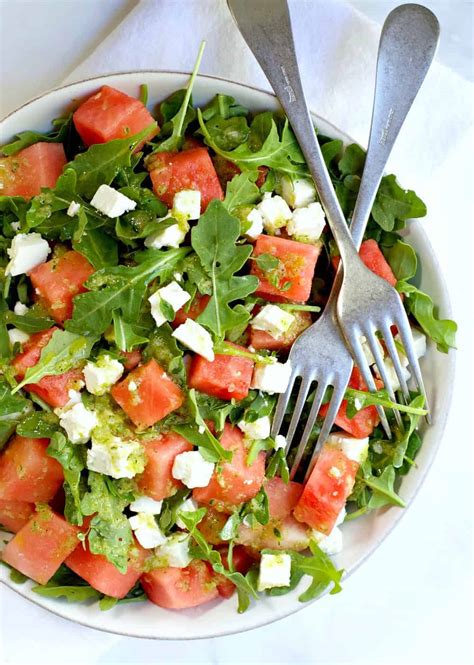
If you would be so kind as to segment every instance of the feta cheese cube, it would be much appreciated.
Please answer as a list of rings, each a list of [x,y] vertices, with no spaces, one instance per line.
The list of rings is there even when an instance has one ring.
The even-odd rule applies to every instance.
[[[81,444],[85,443],[90,439],[93,429],[97,426],[98,422],[95,411],[88,410],[81,401],[74,404],[66,410],[62,409],[59,424],[66,432],[68,439],[75,444]]]
[[[284,393],[288,385],[292,370],[290,361],[283,363],[275,361],[271,363],[256,363],[252,379],[251,387],[255,389],[261,390],[270,394],[279,393]]]
[[[324,212],[320,203],[310,203],[307,207],[299,208],[293,211],[292,218],[288,221],[287,228],[287,233],[296,240],[301,242],[314,243],[319,239],[326,223]]]
[[[107,216],[111,218],[119,217],[125,213],[134,210],[138,203],[108,185],[103,184],[96,191],[90,203],[95,208]]]
[[[281,178],[281,186],[282,196],[291,208],[298,208],[307,206],[316,200],[316,189],[312,181],[308,179],[293,179],[286,175]]]
[[[142,547],[146,549],[150,549],[156,547],[165,543],[167,539],[157,524],[153,515],[148,513],[139,513],[129,518],[129,522],[135,536]]]
[[[347,458],[360,464],[366,459],[368,451],[369,440],[368,437],[362,439],[358,439],[342,432],[335,432],[330,434],[327,440],[326,444],[334,447],[343,452]]]
[[[262,591],[266,589],[289,586],[291,575],[291,557],[287,554],[267,554],[263,553],[261,557],[258,582],[258,591]]]
[[[155,550],[155,554],[162,565],[179,568],[184,568],[190,564],[192,560],[192,558],[189,552],[190,535],[185,533],[176,533],[167,538],[166,542],[156,549]]]
[[[367,341],[365,336],[361,336],[360,339],[361,347],[368,364],[371,365],[375,364],[375,359],[373,355],[370,347]],[[384,350],[379,340],[375,338],[380,351],[382,358],[384,355]]]
[[[335,555],[341,552],[343,548],[343,535],[341,530],[336,525],[328,536],[315,530],[312,530],[312,537],[316,542],[322,551],[329,556]]]
[[[206,487],[209,483],[215,467],[214,463],[205,460],[199,451],[191,451],[178,454],[175,458],[172,469],[172,474],[175,479],[180,480],[189,488],[202,487]]]
[[[87,390],[91,393],[98,396],[106,393],[112,385],[116,383],[123,373],[124,369],[123,365],[117,360],[112,358],[107,354],[98,357],[96,363],[88,361],[83,371]]]
[[[69,206],[66,212],[68,216],[72,217],[76,216],[79,211],[81,207],[81,204],[77,202],[73,201],[72,201]]]
[[[272,196],[264,197],[257,207],[262,217],[265,230],[269,232],[273,233],[278,229],[286,225],[286,224],[291,218],[292,213],[285,200],[280,196]]]
[[[187,220],[196,220],[200,218],[201,200],[201,192],[198,190],[193,190],[189,189],[187,190],[183,190],[175,194],[173,199],[172,214],[173,217],[181,217]]]
[[[188,512],[195,512],[199,507],[196,501],[192,498],[188,498],[183,502],[178,511],[178,515]],[[187,528],[185,524],[179,516],[176,520],[176,524],[179,528],[183,529]]]
[[[263,218],[260,212],[257,208],[253,208],[248,214],[246,218],[247,222],[250,222],[250,227],[245,231],[245,235],[252,240],[256,239],[263,231]]]
[[[271,422],[269,416],[264,416],[252,422],[247,422],[244,420],[239,421],[237,424],[240,430],[245,434],[247,438],[255,440],[260,439],[265,439],[270,436]]]
[[[276,305],[269,304],[264,306],[252,320],[251,325],[254,329],[268,332],[273,337],[276,339],[281,338],[289,329],[295,320],[295,316],[289,312]]]
[[[145,247],[156,249],[160,249],[164,247],[178,248],[181,245],[185,238],[187,233],[187,229],[183,228],[178,224],[173,224],[162,229],[159,228],[159,222],[158,224],[158,228],[144,240]]]
[[[19,301],[17,301],[14,307],[14,314],[18,316],[23,316],[27,314],[29,310],[27,306],[23,304]]]
[[[129,506],[130,511],[138,513],[146,513],[154,515],[159,515],[161,512],[163,501],[159,501],[155,500],[150,497],[146,496],[140,496],[135,499]]]
[[[427,346],[427,342],[425,334],[421,331],[416,328],[411,328],[411,331],[413,339],[415,354],[418,359],[422,357],[426,354]],[[408,364],[408,361],[406,357],[403,353],[399,353],[400,358],[402,362]],[[398,333],[395,337],[395,341],[403,345],[401,338]]]
[[[29,340],[30,335],[23,331],[16,328],[11,328],[7,330],[8,334],[9,340],[12,346],[16,343],[23,344]]]
[[[122,478],[132,478],[137,474],[143,471],[145,464],[143,448],[139,442],[135,441],[125,441],[114,435],[107,440],[100,440],[95,438],[92,433],[92,447],[87,452],[87,469],[105,474],[117,479]]]
[[[281,449],[285,449],[287,445],[287,441],[285,436],[278,434],[275,438],[275,442],[274,449],[277,450]]]
[[[10,261],[6,267],[5,272],[6,275],[16,276],[22,274],[30,272],[32,269],[45,262],[51,250],[47,241],[43,239],[39,233],[34,233],[24,234],[20,233],[15,236],[12,241],[11,246],[7,251]]]
[[[151,313],[158,327],[167,321],[161,310],[161,304],[163,300],[172,307],[174,312],[176,312],[185,304],[189,301],[191,297],[189,293],[182,288],[175,280],[166,286],[159,289],[148,298],[151,305]]]
[[[209,332],[202,326],[193,320],[188,318],[185,322],[176,328],[172,335],[185,346],[212,362],[215,358],[212,338]]]
[[[394,392],[400,389],[400,383],[392,361],[388,356],[383,361],[388,381],[390,386]],[[407,368],[402,366],[403,375],[406,381],[410,380],[411,375]],[[374,366],[374,370],[377,377],[380,379],[382,378],[377,366]],[[401,356],[405,359],[405,364],[408,362],[405,356]]]

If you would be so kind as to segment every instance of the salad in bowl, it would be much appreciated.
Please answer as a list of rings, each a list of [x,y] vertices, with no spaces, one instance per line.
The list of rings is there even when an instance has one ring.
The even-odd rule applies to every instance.
[[[282,596],[296,589],[302,602],[340,591],[343,572],[331,558],[343,549],[344,524],[385,506],[405,506],[397,488],[415,463],[423,442],[417,426],[425,414],[422,395],[412,392],[410,404],[391,402],[378,376],[378,392],[369,393],[356,367],[331,432],[306,483],[303,468],[290,480],[292,455],[283,436],[270,437],[271,420],[277,397],[287,389],[291,345],[324,309],[339,259],[306,164],[288,122],[279,111],[251,112],[231,95],[217,93],[205,105],[193,105],[191,81],[149,110],[145,84],[136,98],[112,85],[103,85],[79,101],[71,114],[54,121],[51,133],[24,130],[3,147],[0,162],[1,259],[0,336],[0,524],[8,533],[1,557],[14,581],[34,580],[33,593],[111,608],[118,604],[148,600],[164,609],[184,610],[235,596],[238,612],[244,612],[262,597]],[[454,345],[455,323],[437,317],[431,298],[411,281],[417,271],[417,255],[403,235],[406,220],[426,215],[426,207],[413,191],[402,189],[392,174],[383,178],[359,254],[368,267],[398,289],[410,316],[419,357],[430,340],[444,353]],[[361,147],[317,133],[346,218],[351,218],[364,161]],[[393,429],[390,441],[379,426],[376,405],[385,406]],[[397,378],[387,358],[387,371],[397,392]],[[392,418],[394,408],[402,415],[403,429]],[[317,441],[319,418],[310,440]]]

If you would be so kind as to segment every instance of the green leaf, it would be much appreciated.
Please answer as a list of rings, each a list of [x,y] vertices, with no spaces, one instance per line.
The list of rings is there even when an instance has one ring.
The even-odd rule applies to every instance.
[[[246,118],[242,116],[237,116],[226,118],[219,116],[214,116],[212,119],[206,122],[206,129],[211,139],[221,150],[228,151],[236,148],[248,139],[250,131]]]
[[[204,120],[207,121],[216,116],[219,116],[223,118],[228,118],[238,116],[244,116],[248,115],[248,109],[235,102],[233,97],[221,94],[217,94],[202,110],[202,115]]]
[[[26,148],[38,142],[64,142],[72,120],[72,114],[69,117],[54,121],[58,128],[48,133],[43,133],[27,130],[16,135],[16,139],[8,144],[1,146],[0,153],[9,156],[13,155]]]
[[[321,147],[322,154],[327,167],[329,167],[334,159],[342,152],[343,148],[343,143],[340,139],[336,139],[324,143]]]
[[[27,369],[24,379],[13,389],[12,393],[17,392],[20,388],[29,383],[36,383],[41,380],[44,376],[48,376],[61,374],[75,367],[83,360],[87,359],[96,340],[96,338],[82,336],[63,330],[58,329],[53,334],[46,346],[42,349],[40,358],[36,365]]]
[[[25,315],[17,315],[10,311],[5,312],[4,317],[6,322],[28,333],[34,333],[49,329],[54,325],[54,321],[48,317],[34,315],[33,309],[31,310]]]
[[[161,511],[158,517],[158,523],[160,528],[164,534],[168,535],[172,528],[174,527],[179,516],[181,507],[184,502],[190,495],[190,490],[185,488],[176,491],[176,493],[169,497],[164,499]]]
[[[55,459],[62,465],[64,474],[65,483],[65,490],[67,485],[65,515],[70,523],[82,525],[83,521],[83,516],[81,506],[82,495],[81,474],[86,465],[86,449],[84,445],[72,444],[60,431],[56,431],[52,434],[50,443],[47,449],[47,454]]]
[[[224,337],[226,331],[244,323],[250,319],[250,315],[240,303],[231,308],[230,303],[244,298],[257,289],[258,279],[252,275],[236,276],[234,273],[241,269],[250,256],[253,248],[249,245],[236,245],[240,232],[240,225],[237,219],[229,214],[221,202],[213,199],[192,231],[192,245],[212,283],[212,296],[204,311],[198,316],[197,321],[211,330],[220,338]]]
[[[85,153],[78,154],[73,161],[67,165],[67,169],[75,171],[77,178],[76,193],[91,200],[99,186],[103,184],[110,185],[118,173],[120,169],[131,165],[131,157],[134,150],[141,142],[149,136],[156,127],[155,122],[136,134],[122,139],[116,139],[105,143],[92,145]]]
[[[385,408],[398,410],[400,412],[410,414],[417,417],[427,415],[427,410],[423,408],[423,399],[420,401],[412,402],[408,405],[404,404],[399,404],[391,401],[388,396],[388,392],[383,389],[373,392],[363,391],[348,387],[346,390],[344,397],[354,409],[354,413],[365,407],[373,405],[379,405]],[[349,412],[348,410],[348,416],[353,417]],[[357,399],[357,407],[354,406]]]
[[[32,591],[44,597],[50,597],[57,598],[64,597],[69,602],[83,602],[87,600],[100,598],[101,593],[90,586],[52,586],[48,585],[39,585],[32,587]]]
[[[408,295],[406,305],[409,312],[413,315],[420,325],[425,334],[435,342],[439,351],[447,353],[450,348],[455,348],[456,340],[457,325],[454,321],[447,319],[439,319],[435,312],[434,304],[430,296],[424,293],[411,285],[404,283],[397,283],[397,290]]]
[[[231,213],[236,207],[243,205],[251,205],[257,202],[260,197],[260,192],[255,182],[258,175],[257,171],[248,171],[236,175],[227,183],[226,190],[226,194],[223,203],[224,207]]]
[[[412,412],[408,414],[404,421],[405,426],[403,431],[397,431],[395,446],[393,457],[393,466],[396,468],[400,468],[404,462],[407,449],[410,439],[418,424],[420,415],[419,413],[413,412],[416,408],[424,405],[424,397],[418,393],[410,402],[409,407],[414,408]]]
[[[118,245],[116,240],[100,229],[88,228],[84,233],[79,242],[73,241],[73,248],[84,256],[93,266],[97,270],[108,267],[116,266],[118,263]]]
[[[413,248],[405,242],[399,240],[390,247],[384,250],[384,255],[388,262],[397,280],[408,280],[415,276],[417,268],[417,257]]]
[[[29,415],[17,426],[16,431],[18,435],[28,438],[51,438],[59,428],[58,418],[54,413],[41,411],[35,411]]]
[[[342,157],[339,161],[338,166],[340,171],[343,176],[348,175],[357,175],[361,177],[364,166],[366,153],[358,144],[349,144],[346,148]]]
[[[264,489],[265,488],[261,488],[257,495],[247,502],[238,510],[231,514],[221,531],[219,535],[222,540],[227,541],[235,539],[238,534],[238,529],[244,520],[247,525],[253,527],[259,524],[264,525],[268,524],[270,518],[268,497]]]
[[[19,424],[31,413],[33,408],[31,401],[20,395],[13,395],[10,386],[4,378],[0,376],[0,449],[4,446]]]
[[[135,326],[124,321],[118,311],[114,311],[113,316],[114,334],[115,342],[119,349],[123,351],[132,351],[137,346],[148,343],[148,338],[141,336],[135,332]]]
[[[395,505],[401,507],[405,507],[405,502],[397,494],[394,490],[395,472],[394,467],[390,465],[386,467],[380,477],[373,476],[370,472],[366,475],[364,473],[364,481],[368,487],[372,488],[372,495],[368,504],[369,509],[376,509],[386,505]]]
[[[393,231],[397,219],[404,221],[408,219],[422,217],[426,215],[426,206],[414,192],[410,190],[404,190],[397,184],[395,175],[388,175],[383,178],[379,187],[375,201],[372,210],[372,218],[386,231]]]
[[[173,330],[170,325],[166,323],[159,327],[154,329],[152,333],[148,344],[143,353],[145,361],[154,358],[174,380],[182,386],[186,386],[186,372],[183,360],[183,352],[179,347],[176,340],[172,335]]]
[[[184,248],[165,251],[155,250],[149,255],[153,257],[134,267],[130,267],[122,265],[114,268],[105,268],[94,273],[85,284],[90,291],[75,297],[74,302],[73,317],[65,323],[67,330],[79,333],[102,334],[108,327],[112,321],[113,311],[120,309],[125,320],[132,323],[138,319],[145,294],[147,285],[161,273],[174,269],[189,250]]]

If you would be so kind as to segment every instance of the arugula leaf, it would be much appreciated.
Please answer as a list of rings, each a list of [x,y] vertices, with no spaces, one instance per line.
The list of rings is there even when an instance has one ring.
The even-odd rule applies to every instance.
[[[383,178],[379,187],[375,201],[371,213],[374,220],[386,231],[390,231],[394,229],[396,220],[400,220],[404,221],[413,218],[422,217],[426,215],[426,206],[414,192],[410,190],[403,190],[396,181],[395,175],[388,175]]]
[[[77,155],[74,160],[67,165],[67,170],[73,170],[77,175],[77,181],[76,190],[77,194],[84,196],[88,199],[92,199],[99,186],[103,184],[110,185],[121,168],[130,166],[132,153],[137,146],[152,133],[156,126],[154,122],[138,133],[123,139],[117,139],[101,144],[94,144],[85,152]]]
[[[184,502],[189,496],[191,492],[189,489],[185,488],[176,491],[176,493],[169,497],[164,499],[161,511],[158,517],[158,523],[160,528],[165,535],[168,535],[172,528],[174,527],[179,516],[181,507]]]
[[[343,155],[338,163],[339,170],[343,176],[350,175],[354,175],[361,176],[364,168],[366,153],[358,144],[351,144],[346,147]]]
[[[327,167],[330,167],[334,159],[342,152],[343,148],[343,143],[340,139],[335,139],[327,142],[321,145],[321,149],[323,157]]]
[[[138,319],[142,302],[144,298],[147,285],[161,273],[174,268],[189,250],[184,248],[165,251],[155,250],[148,255],[153,257],[134,267],[122,266],[101,269],[93,274],[89,279],[86,284],[89,291],[74,297],[73,317],[65,323],[67,330],[78,333],[101,334],[106,330],[112,321],[113,311],[120,309],[125,321],[133,323]]]
[[[204,120],[207,121],[216,116],[219,116],[226,119],[231,117],[248,115],[248,109],[237,103],[233,97],[221,94],[217,94],[202,110],[202,115]]]
[[[55,324],[52,318],[41,316],[37,316],[32,309],[25,315],[17,315],[10,311],[6,311],[4,314],[4,321],[11,324],[27,333],[33,333],[49,329]]]
[[[38,142],[64,142],[72,120],[72,113],[69,117],[60,119],[53,121],[53,125],[57,125],[57,128],[47,133],[42,133],[29,130],[18,133],[15,140],[0,147],[0,153],[9,156],[13,155],[26,148]]]
[[[206,129],[213,142],[222,150],[227,151],[235,149],[249,138],[250,130],[245,117],[241,116],[236,116],[225,118],[219,116],[215,116],[206,122]]]
[[[230,213],[239,206],[244,205],[250,205],[256,203],[260,196],[260,192],[255,182],[258,176],[258,171],[248,171],[235,175],[227,184],[225,197],[223,201],[223,205]]]
[[[416,395],[410,402],[409,406],[413,409],[404,420],[405,427],[403,432],[398,431],[395,441],[396,444],[393,457],[393,465],[395,468],[399,468],[403,465],[408,445],[411,437],[418,425],[420,414],[414,410],[418,407],[423,406],[424,402],[424,397],[421,395]]]
[[[42,348],[40,358],[36,365],[27,369],[24,379],[12,390],[12,394],[16,393],[20,388],[29,383],[36,383],[45,376],[56,375],[61,374],[71,369],[79,364],[81,360],[87,359],[96,340],[95,338],[79,335],[63,330],[57,329],[53,334],[46,346]]]
[[[244,522],[247,526],[254,527],[258,524],[264,525],[268,524],[270,516],[269,511],[269,504],[268,497],[263,487],[257,494],[257,495],[243,505],[240,509],[233,512],[224,525],[219,535],[222,540],[227,541],[236,539],[240,525]]]
[[[41,411],[35,411],[29,415],[17,426],[16,431],[18,435],[28,438],[52,438],[59,426],[57,417],[54,413]]]
[[[84,445],[72,444],[60,431],[56,431],[51,435],[51,440],[46,451],[49,456],[54,458],[62,465],[65,479],[66,503],[64,513],[68,521],[74,524],[82,525],[83,521],[83,516],[81,508],[82,492],[84,488],[81,482],[81,473],[86,465],[86,449]]]
[[[412,401],[409,405],[395,403],[391,401],[386,390],[383,389],[372,392],[363,391],[348,387],[343,398],[348,401],[348,417],[352,418],[357,411],[368,406],[375,405],[379,405],[389,409],[395,410],[415,416],[423,416],[427,414],[427,410],[423,408],[424,400],[421,395],[421,400]],[[355,404],[357,400],[357,407]]]
[[[148,344],[143,353],[145,360],[153,358],[164,368],[167,373],[182,386],[186,386],[186,372],[183,359],[183,352],[179,347],[176,340],[172,335],[172,327],[167,323],[159,327],[154,329],[152,333]]]
[[[32,591],[44,597],[50,597],[57,598],[64,597],[69,602],[81,602],[92,599],[96,600],[101,597],[101,593],[88,585],[80,586],[54,586],[49,582],[45,585],[37,585],[32,587]]]
[[[289,478],[289,469],[285,451],[282,447],[281,449],[276,450],[268,462],[266,472],[266,478],[272,478],[276,476],[281,477],[284,482],[288,484]]]
[[[229,304],[238,299],[242,299],[257,289],[258,279],[252,275],[236,276],[234,273],[241,269],[250,256],[253,248],[249,245],[235,245],[240,233],[240,225],[237,219],[228,213],[221,201],[213,200],[192,231],[191,240],[192,245],[212,283],[212,295],[205,309],[196,320],[211,330],[219,337],[223,339],[227,330],[244,323],[250,319],[250,315],[241,303],[231,308]]]
[[[379,477],[373,475],[369,460],[366,460],[360,467],[363,482],[372,490],[372,494],[367,505],[368,509],[376,509],[386,505],[395,505],[401,507],[405,507],[405,502],[398,496],[394,490],[394,483],[396,475],[394,467],[390,465],[387,466]]]
[[[130,551],[134,541],[128,519],[123,513],[124,508],[133,500],[133,494],[125,483],[113,480],[99,473],[89,472],[88,481],[90,489],[83,497],[81,503],[81,510],[84,515],[94,515],[90,523],[90,530],[88,536],[90,551],[95,554],[102,554],[121,572],[125,574],[128,566]]]
[[[26,417],[31,413],[33,408],[31,401],[20,395],[13,395],[10,386],[2,376],[0,379],[0,450],[15,431],[16,428],[22,421]]]
[[[6,324],[6,320],[5,316],[8,312],[8,308],[7,304],[3,295],[3,289],[0,295],[0,358],[10,358],[12,354],[10,342]],[[0,288],[2,285],[0,281]]]
[[[118,263],[118,245],[116,240],[100,229],[87,228],[78,242],[73,240],[72,244],[74,249],[83,255],[93,266],[97,270],[108,267],[116,266]]]
[[[113,321],[115,342],[119,349],[123,351],[132,351],[137,346],[144,344],[148,342],[148,338],[141,336],[135,331],[137,327],[132,324],[125,322],[118,311],[113,311]]]

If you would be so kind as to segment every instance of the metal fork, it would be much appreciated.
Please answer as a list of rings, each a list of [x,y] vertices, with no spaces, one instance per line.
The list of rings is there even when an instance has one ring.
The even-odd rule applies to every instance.
[[[408,398],[408,389],[390,327],[396,324],[420,390],[426,396],[407,317],[398,293],[385,281],[374,275],[362,263],[352,242],[320,151],[306,104],[299,76],[287,3],[283,0],[228,0],[228,4],[243,35],[272,85],[288,117],[308,163],[329,223],[340,250],[344,272],[338,271],[330,297],[322,317],[299,337],[291,352],[292,373],[287,391],[279,399],[272,427],[273,436],[279,432],[296,377],[301,377],[301,385],[287,435],[287,453],[290,447],[311,387],[316,386],[313,402],[291,471],[294,477],[304,452],[327,388],[332,385],[333,390],[326,416],[305,476],[311,472],[317,453],[329,434],[346,389],[353,366],[352,359],[339,329],[339,323],[352,350],[369,390],[374,391],[376,386],[360,343],[361,334],[365,336],[390,397],[396,401],[388,380],[375,331],[381,332],[404,394]],[[439,26],[435,16],[429,10],[417,5],[404,5],[394,10],[387,18],[381,36],[377,66],[377,79],[369,147],[351,229],[356,247],[360,245],[373,202],[391,149],[434,56],[439,36]],[[391,431],[384,412],[380,409],[381,422],[388,436]]]

